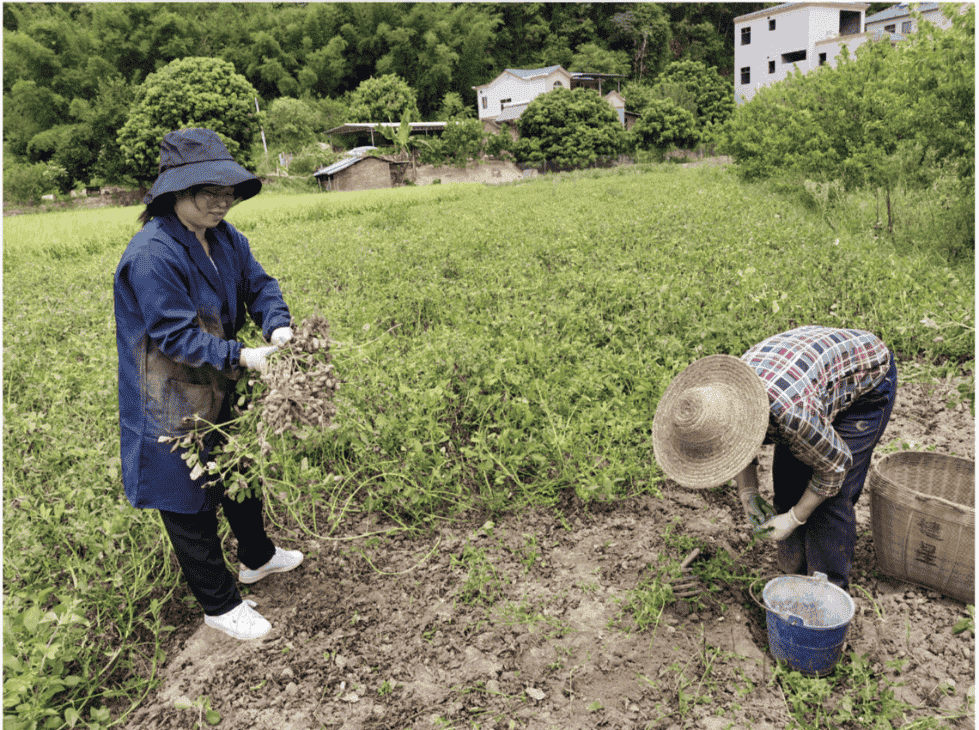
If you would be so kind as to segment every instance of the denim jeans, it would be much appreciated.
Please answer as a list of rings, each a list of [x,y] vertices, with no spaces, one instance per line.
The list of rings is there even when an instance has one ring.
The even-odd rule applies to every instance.
[[[804,524],[796,529],[786,540],[777,543],[779,568],[785,573],[806,575],[818,571],[826,574],[830,582],[847,591],[856,539],[855,505],[862,492],[874,449],[883,434],[889,420],[896,395],[897,373],[892,352],[891,366],[884,380],[873,390],[863,395],[833,421],[833,426],[852,453],[853,462],[838,493],[820,504]],[[775,445],[773,464],[774,507],[780,515],[793,507],[805,492],[813,472],[812,467],[798,460],[785,445]]]
[[[218,532],[217,509],[191,514],[186,514],[159,510],[183,573],[205,614],[215,616],[228,612],[242,602],[235,575],[228,570]],[[244,499],[241,503],[224,495],[222,499],[223,512],[238,542],[238,560],[250,569],[259,568],[271,559],[275,551],[274,545],[266,534],[264,525],[263,502],[261,498]]]

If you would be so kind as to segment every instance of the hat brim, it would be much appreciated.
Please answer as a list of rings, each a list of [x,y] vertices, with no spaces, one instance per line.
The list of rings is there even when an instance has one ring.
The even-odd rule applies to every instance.
[[[143,200],[144,204],[148,205],[157,197],[163,194],[177,192],[199,185],[234,186],[237,199],[245,200],[255,196],[260,192],[262,185],[261,180],[231,159],[193,163],[169,169],[161,173]]]
[[[738,358],[728,355],[713,355],[694,362],[673,379],[661,398],[654,415],[652,437],[655,459],[665,474],[682,486],[696,489],[711,488],[724,484],[745,468],[758,453],[764,441],[770,414],[770,403],[762,380],[752,368]],[[685,447],[673,425],[672,412],[680,397],[688,388],[713,385],[732,393],[733,422],[738,426],[723,434],[722,440],[704,455]]]

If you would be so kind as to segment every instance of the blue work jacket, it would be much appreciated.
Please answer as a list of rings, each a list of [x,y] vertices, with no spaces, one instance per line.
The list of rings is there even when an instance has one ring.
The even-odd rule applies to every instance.
[[[158,442],[158,437],[182,434],[181,419],[195,413],[216,424],[229,419],[235,384],[242,371],[239,364],[242,345],[234,339],[245,322],[246,309],[267,340],[276,328],[290,326],[291,317],[278,284],[253,257],[247,239],[225,220],[206,232],[213,264],[194,235],[172,214],[151,219],[130,241],[114,274],[114,298],[117,340],[122,470],[125,493],[132,506],[190,514],[215,508],[220,499],[224,486],[216,481],[205,488],[206,476],[193,481],[180,449],[171,453],[172,444]],[[210,439],[203,455],[205,460],[216,439]]]

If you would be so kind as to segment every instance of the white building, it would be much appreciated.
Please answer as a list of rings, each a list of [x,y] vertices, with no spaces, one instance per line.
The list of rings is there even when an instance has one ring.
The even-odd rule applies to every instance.
[[[739,104],[752,98],[758,88],[770,85],[785,78],[796,67],[804,73],[823,65],[835,67],[842,48],[846,46],[851,55],[863,43],[870,39],[878,40],[886,36],[893,43],[903,40],[906,35],[917,30],[918,21],[911,16],[911,8],[924,19],[942,28],[948,28],[952,23],[942,14],[942,3],[902,3],[865,18],[865,12],[869,5],[862,3],[797,2],[783,4],[735,18],[735,101]],[[969,4],[959,3],[959,11],[964,12]]]
[[[911,16],[911,8],[909,3],[901,3],[871,16],[867,17],[865,21],[865,32],[871,35],[880,32],[905,36],[917,30],[919,21]],[[945,17],[942,11],[942,4],[935,2],[933,3],[914,3],[914,10],[923,19],[945,30],[951,26],[951,20]],[[964,3],[960,9],[965,10]]]
[[[528,104],[540,94],[552,91],[556,88],[571,88],[572,75],[559,65],[536,69],[506,69],[497,77],[487,84],[473,87],[477,94],[477,108],[479,120],[493,119],[502,114],[507,107]]]
[[[635,122],[635,115],[625,111],[625,101],[617,88],[604,93],[603,82],[607,88],[610,83],[619,84],[624,75],[583,72],[569,72],[559,65],[535,69],[507,69],[487,84],[471,87],[476,91],[478,117],[481,122],[499,125],[508,122],[515,122],[533,99],[540,95],[559,88],[572,89],[583,87],[596,90],[615,110],[621,123],[628,128]]]
[[[751,99],[758,88],[770,85],[785,78],[796,66],[804,73],[824,64],[835,66],[836,58],[843,45],[847,45],[850,52],[862,41],[865,11],[870,5],[866,3],[801,2],[784,4],[734,18],[735,36],[735,99],[738,104]]]

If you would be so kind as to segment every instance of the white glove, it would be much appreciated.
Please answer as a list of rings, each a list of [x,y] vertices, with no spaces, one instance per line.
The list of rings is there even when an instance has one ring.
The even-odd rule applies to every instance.
[[[240,364],[246,368],[259,370],[261,373],[265,373],[267,369],[267,359],[270,354],[278,349],[275,345],[257,348],[242,348],[239,360]]]
[[[775,516],[762,524],[753,531],[759,538],[777,541],[785,540],[797,527],[805,524],[805,521],[799,521],[795,516],[793,507],[788,512]]]
[[[288,327],[280,327],[273,331],[270,340],[273,345],[280,347],[286,344],[292,338],[293,334],[292,329]]]

